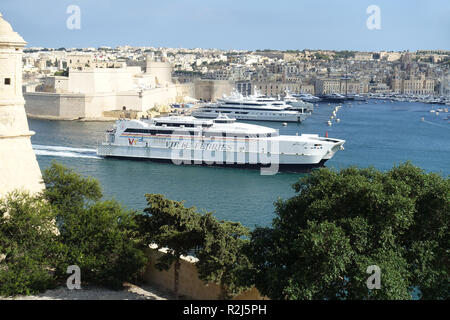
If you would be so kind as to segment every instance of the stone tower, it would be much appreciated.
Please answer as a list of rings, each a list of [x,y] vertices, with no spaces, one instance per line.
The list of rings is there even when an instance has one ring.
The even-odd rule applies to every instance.
[[[154,75],[158,84],[163,85],[167,83],[172,83],[172,68],[171,63],[167,61],[166,57],[162,56],[160,57],[159,61],[152,55],[147,55],[146,68],[146,73],[149,74]]]
[[[29,129],[24,107],[25,103],[22,92],[22,57],[23,47],[27,44],[18,33],[14,32],[10,24],[4,20],[0,12],[0,197],[5,196],[9,192],[19,189],[33,193],[40,191],[44,188],[42,181],[41,173],[34,153],[32,149],[30,137],[34,134]]]

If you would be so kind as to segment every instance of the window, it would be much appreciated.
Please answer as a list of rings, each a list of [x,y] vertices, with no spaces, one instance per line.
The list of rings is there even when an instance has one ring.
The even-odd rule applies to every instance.
[[[5,78],[4,83],[6,85],[11,85],[11,78]]]

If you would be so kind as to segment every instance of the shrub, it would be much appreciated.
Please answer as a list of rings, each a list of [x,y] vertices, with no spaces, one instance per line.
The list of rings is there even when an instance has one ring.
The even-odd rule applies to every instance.
[[[136,280],[145,268],[147,261],[142,244],[136,236],[135,212],[126,210],[116,200],[100,201],[102,194],[98,181],[91,178],[84,178],[72,170],[55,163],[43,172],[43,178],[46,185],[44,196],[55,209],[55,215],[60,235],[59,240],[65,247],[64,263],[58,265],[58,274],[62,276],[66,271],[67,266],[76,265],[80,267],[82,280],[118,289],[124,281]]]
[[[55,214],[50,205],[37,197],[33,197],[25,193],[14,192],[0,201],[0,296],[10,296],[22,294],[33,294],[53,287],[56,283],[56,277],[52,269],[60,258],[61,247],[57,240],[54,225]]]
[[[448,299],[450,266],[449,259],[450,180],[433,173],[427,173],[407,162],[386,172],[370,169],[347,168],[338,172],[326,168],[315,171],[294,185],[297,195],[285,201],[279,200],[276,204],[276,217],[271,228],[258,228],[253,232],[251,242],[251,259],[255,266],[255,284],[261,292],[273,299],[411,299],[413,292],[418,292],[421,299]],[[366,271],[369,265],[378,265],[381,270],[381,290],[369,290],[365,283],[369,276]]]

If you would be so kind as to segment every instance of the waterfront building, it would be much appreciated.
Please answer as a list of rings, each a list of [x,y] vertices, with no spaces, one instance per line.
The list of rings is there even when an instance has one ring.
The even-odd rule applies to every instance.
[[[270,96],[285,95],[286,91],[293,93],[300,93],[302,86],[300,82],[294,83],[296,82],[285,82],[263,81],[253,81],[252,84],[252,88],[257,88],[262,95]]]
[[[18,189],[33,193],[41,191],[43,188],[41,173],[34,153],[32,149],[30,137],[35,133],[29,129],[24,107],[24,99],[22,93],[22,55],[23,49],[26,44],[24,40],[18,33],[14,32],[10,24],[4,20],[0,12],[0,197],[4,196],[8,193]]]
[[[250,96],[252,93],[252,85],[251,81],[247,80],[242,80],[244,81],[236,81],[235,84],[235,90],[244,96]]]
[[[442,96],[446,96],[450,98],[450,75],[446,75],[441,78],[440,85],[440,95]]]
[[[396,75],[391,81],[391,90],[394,92],[404,94],[430,95],[434,94],[435,86],[435,80],[428,78],[427,79],[423,73],[418,78],[410,74],[406,79],[402,79]]]
[[[341,83],[340,79],[333,79],[327,78],[329,79],[317,79],[315,82],[315,93],[318,95],[334,93],[340,93],[341,89]]]
[[[323,78],[321,79],[316,79],[315,84],[315,93],[318,95],[329,94],[334,93],[347,94],[353,94],[368,93],[368,83],[364,81],[358,81],[353,79],[337,78]]]

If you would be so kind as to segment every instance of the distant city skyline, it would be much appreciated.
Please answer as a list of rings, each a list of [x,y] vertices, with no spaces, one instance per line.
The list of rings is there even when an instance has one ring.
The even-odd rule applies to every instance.
[[[38,2],[29,0],[1,0],[0,12],[27,41],[29,47],[74,48],[109,46],[114,47],[123,45],[182,48],[207,48],[247,50],[265,49],[284,50],[308,49],[373,51],[432,50],[450,50],[450,4],[448,0],[420,1],[359,0],[321,0],[313,1],[280,0],[275,2],[266,0],[224,1],[199,0],[191,1],[154,1],[136,0],[124,1],[100,0],[42,0]],[[69,30],[65,24],[70,15],[66,11],[71,4],[81,8],[81,30]],[[365,10],[371,5],[377,5],[381,11],[381,30],[370,30],[365,24],[370,15]]]

